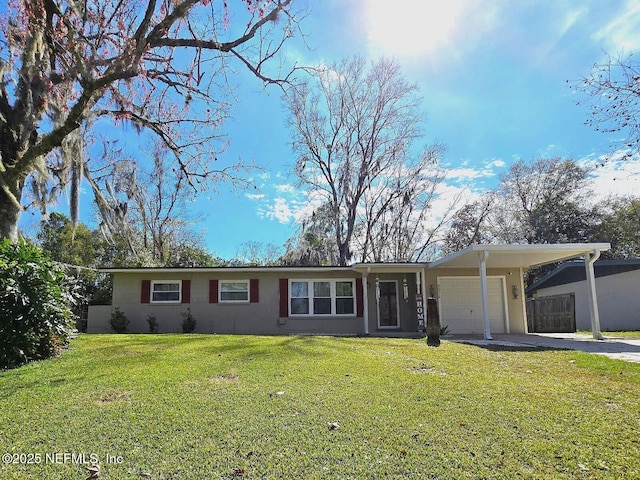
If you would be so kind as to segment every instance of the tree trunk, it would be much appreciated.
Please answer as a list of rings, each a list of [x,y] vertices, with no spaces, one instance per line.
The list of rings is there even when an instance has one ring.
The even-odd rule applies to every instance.
[[[339,256],[339,266],[348,266],[348,262],[351,258],[351,253],[349,249],[349,244],[345,241],[346,242],[341,242],[338,244]]]
[[[22,209],[22,208],[15,204],[14,200],[10,198],[8,194],[2,189],[0,189],[0,239],[7,238],[14,242],[18,240],[18,223]],[[18,186],[17,192],[12,192],[16,200],[20,203],[22,194],[22,186]]]

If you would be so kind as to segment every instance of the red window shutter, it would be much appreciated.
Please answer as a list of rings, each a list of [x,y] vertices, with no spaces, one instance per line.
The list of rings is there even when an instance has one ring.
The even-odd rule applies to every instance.
[[[280,309],[279,315],[281,318],[288,317],[289,304],[288,279],[282,277],[279,281]]]
[[[143,303],[150,303],[150,299],[151,281],[149,280],[142,280],[141,287],[141,295],[140,302]]]
[[[216,280],[210,280],[209,283],[209,303],[218,303],[219,293],[218,295],[219,289],[219,282],[216,278]]]
[[[250,297],[250,303],[258,303],[259,301],[259,279],[252,279],[251,278],[249,287],[250,291],[249,293]]]
[[[356,278],[356,314],[359,318],[364,316],[364,310],[363,287],[363,283],[362,278]]]
[[[182,280],[182,298],[181,303],[191,303],[190,297],[191,289],[191,280]]]

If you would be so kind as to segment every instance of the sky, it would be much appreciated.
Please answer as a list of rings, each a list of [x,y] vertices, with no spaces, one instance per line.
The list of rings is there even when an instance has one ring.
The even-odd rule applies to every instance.
[[[356,54],[372,59],[390,55],[397,59],[407,80],[416,83],[423,101],[425,135],[422,146],[438,141],[448,146],[440,164],[448,171],[437,208],[446,209],[456,195],[471,199],[497,184],[498,178],[514,161],[550,157],[573,158],[582,162],[593,162],[610,152],[618,138],[595,131],[584,125],[589,107],[575,103],[582,99],[566,84],[586,76],[593,64],[604,60],[607,54],[629,53],[640,49],[640,2],[621,0],[558,0],[554,1],[512,0],[305,0],[297,2],[309,10],[301,26],[307,43],[294,39],[285,46],[286,59],[302,65],[326,64]],[[193,198],[193,210],[205,213],[204,221],[195,228],[204,234],[206,248],[223,259],[239,255],[242,243],[255,241],[279,246],[296,233],[299,221],[313,209],[314,201],[297,184],[290,167],[295,163],[278,88],[266,89],[247,72],[238,71],[237,104],[224,128],[230,142],[225,152],[219,156],[219,162],[251,161],[261,168],[250,173],[251,187],[244,192],[222,184],[215,193],[209,192]],[[610,162],[596,171],[592,182],[599,199],[611,193],[635,193],[640,185],[640,162],[622,164]],[[85,218],[92,209],[83,206]]]

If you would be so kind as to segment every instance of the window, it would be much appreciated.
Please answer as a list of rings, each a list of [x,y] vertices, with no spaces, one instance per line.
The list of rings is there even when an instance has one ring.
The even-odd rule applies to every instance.
[[[219,298],[220,302],[249,302],[249,281],[220,281]]]
[[[352,281],[338,281],[336,284],[336,314],[341,315],[352,315],[354,312],[354,290]]]
[[[151,281],[151,303],[181,303],[181,281]]]
[[[354,315],[355,309],[354,280],[292,280],[290,283],[290,315]]]
[[[291,314],[297,315],[298,314],[305,315],[310,313],[309,308],[309,297],[308,282],[291,281],[291,303],[290,301],[291,308]]]

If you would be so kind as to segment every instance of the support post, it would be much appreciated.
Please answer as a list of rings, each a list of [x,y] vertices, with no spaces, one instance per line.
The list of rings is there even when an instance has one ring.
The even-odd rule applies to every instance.
[[[369,336],[369,317],[368,294],[368,288],[367,283],[368,279],[368,275],[371,269],[368,266],[366,273],[362,273],[363,305],[363,313],[364,331],[364,335]]]
[[[482,317],[484,336],[484,340],[493,340],[490,330],[490,323],[488,307],[487,277],[486,268],[486,262],[489,255],[489,251],[482,251],[480,254],[479,268],[480,272],[480,284],[482,304]]]
[[[597,261],[600,256],[600,250],[596,250],[591,254],[585,254],[585,262],[587,287],[589,298],[589,306],[592,335],[595,340],[604,340],[600,328],[599,310],[598,307],[595,280],[594,268],[593,264]]]

